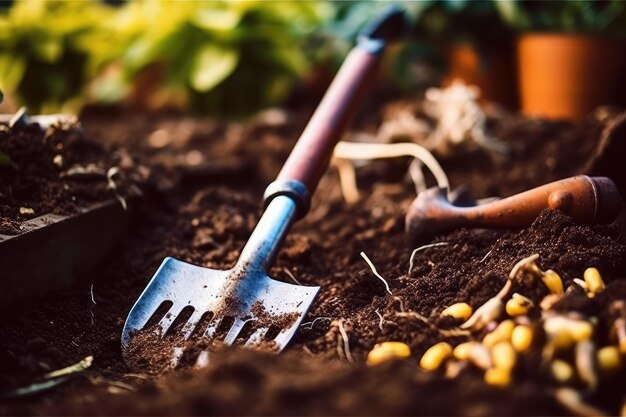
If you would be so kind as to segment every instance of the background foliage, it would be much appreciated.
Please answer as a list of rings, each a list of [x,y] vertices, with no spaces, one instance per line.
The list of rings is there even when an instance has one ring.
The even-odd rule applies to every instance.
[[[358,1],[213,0],[204,1],[136,0],[132,1],[17,0],[0,4],[0,86],[13,106],[25,104],[31,113],[60,111],[77,112],[86,103],[128,103],[155,108],[175,106],[198,112],[228,115],[245,114],[282,101],[298,80],[309,78],[321,69],[331,74],[337,69],[365,22],[388,6],[388,2]],[[514,30],[532,30],[600,33],[623,38],[626,31],[625,2],[593,0],[529,2],[478,0],[424,0],[402,2],[414,24],[413,38],[392,53],[391,77],[402,87],[411,87],[426,77],[409,70],[420,59],[436,65],[441,59],[441,44],[460,41],[472,43],[487,56],[494,43],[511,41]]]
[[[168,103],[187,105],[198,111],[241,113],[278,101],[288,90],[292,82],[306,70],[307,62],[301,47],[301,40],[312,31],[331,10],[325,2],[207,1],[180,2],[163,0],[132,1],[115,6],[96,1],[47,1],[32,0],[16,2],[5,8],[0,16],[0,84],[10,95],[14,94],[34,112],[77,109],[86,101],[115,102],[125,99],[146,101],[155,105]]]

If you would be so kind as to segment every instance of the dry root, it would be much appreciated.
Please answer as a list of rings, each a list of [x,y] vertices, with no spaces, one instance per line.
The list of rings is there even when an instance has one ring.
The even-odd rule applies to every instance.
[[[414,143],[365,143],[347,142],[341,141],[336,146],[334,152],[334,164],[338,169],[342,191],[345,200],[349,203],[355,203],[358,199],[359,193],[356,184],[356,177],[352,161],[367,160],[387,158],[393,158],[405,156],[411,156],[425,165],[434,176],[438,186],[447,189],[449,188],[449,182],[446,174],[432,154],[425,148]],[[425,185],[422,184],[416,188],[420,190],[425,189]],[[411,178],[415,178],[415,167]]]
[[[346,331],[343,325],[342,320],[338,320],[331,323],[331,327],[335,327],[338,329],[339,333],[337,349],[338,355],[341,357],[343,353],[348,362],[353,363],[354,361],[353,357],[352,357],[349,345],[349,339]],[[341,342],[343,342],[343,349],[342,351]]]

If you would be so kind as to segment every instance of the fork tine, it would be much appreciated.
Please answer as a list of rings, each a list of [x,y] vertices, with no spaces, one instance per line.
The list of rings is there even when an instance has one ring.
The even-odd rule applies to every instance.
[[[204,312],[200,310],[195,310],[186,323],[181,331],[182,336],[186,340],[191,336],[197,326],[199,325]]]
[[[252,319],[243,320],[239,319],[236,319],[225,338],[224,338],[223,342],[228,345],[233,344],[236,339],[238,335],[241,331],[247,321],[252,320]]]
[[[170,327],[176,318],[181,312],[182,308],[179,308],[174,304],[158,323],[157,327],[160,327],[161,331],[160,334],[164,335]]]
[[[273,339],[278,346],[281,351],[286,345],[291,338],[293,333],[295,332],[295,328],[293,326],[291,327],[283,330]]]
[[[222,319],[221,317],[214,317],[209,324],[205,332],[204,333],[204,337],[211,339],[213,337],[217,330]]]
[[[267,332],[269,328],[259,328],[249,337],[244,346],[247,347],[253,347],[259,343],[263,338]]]

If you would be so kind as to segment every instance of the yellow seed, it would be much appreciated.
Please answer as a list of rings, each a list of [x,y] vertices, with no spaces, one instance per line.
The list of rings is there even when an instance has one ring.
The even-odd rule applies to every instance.
[[[587,268],[584,273],[584,280],[587,285],[588,291],[594,294],[600,293],[604,288],[604,282],[598,270],[592,267],[593,268]]]
[[[572,323],[569,329],[569,332],[573,340],[578,342],[590,339],[593,332],[593,327],[591,323],[585,321],[579,320],[572,320]]]
[[[577,342],[589,339],[593,332],[593,326],[589,321],[571,319],[561,316],[549,317],[544,322],[544,328],[547,334],[554,340],[561,339],[559,340],[565,342],[570,339]],[[571,345],[568,341],[567,346]]]
[[[508,370],[512,370],[515,366],[516,362],[516,353],[513,347],[509,342],[504,341],[500,342],[493,346],[492,350],[492,354],[493,362],[495,367]]]
[[[554,360],[551,364],[550,368],[553,378],[557,381],[561,383],[566,383],[572,380],[574,372],[572,366],[568,363],[562,360]]]
[[[483,344],[489,347],[493,346],[497,343],[501,341],[510,341],[515,324],[512,320],[508,319],[503,321],[498,325],[494,331],[486,335],[483,340]]]
[[[621,363],[620,352],[616,346],[607,346],[598,350],[596,354],[597,361],[599,369],[605,374],[608,375],[613,374],[621,368]]]
[[[555,349],[560,350],[567,350],[573,346],[575,342],[568,330],[563,330],[553,334],[551,341]]]
[[[517,352],[526,352],[530,347],[532,343],[533,339],[533,332],[531,327],[527,325],[517,325],[513,330],[511,338],[511,342],[513,346]]]
[[[501,388],[505,388],[509,386],[511,382],[511,374],[509,370],[501,368],[491,368],[486,371],[484,376],[484,380],[487,384],[492,386]]]
[[[533,306],[532,301],[526,297],[517,293],[514,293],[511,299],[508,300],[505,307],[507,314],[513,317],[517,316],[526,315]]]
[[[466,303],[457,303],[448,307],[442,311],[441,315],[446,316],[450,316],[457,319],[461,319],[465,321],[472,315],[472,307]]]
[[[409,357],[411,353],[410,347],[404,343],[400,342],[384,342],[375,345],[372,350],[368,353],[366,363],[369,365],[375,365],[395,359],[400,359]]]
[[[463,361],[469,359],[470,353],[474,346],[478,345],[478,342],[472,341],[468,341],[470,342],[465,342],[460,344],[455,347],[453,351],[453,355],[455,359]]]
[[[619,349],[620,353],[626,355],[626,338],[619,340]]]
[[[551,293],[556,294],[563,294],[563,283],[561,278],[555,271],[551,270],[547,270],[542,277],[543,282],[550,291]]]
[[[424,369],[428,371],[432,371],[437,370],[442,363],[451,356],[453,351],[452,347],[449,343],[445,342],[441,342],[434,345],[427,350],[422,357],[420,361],[420,366]]]

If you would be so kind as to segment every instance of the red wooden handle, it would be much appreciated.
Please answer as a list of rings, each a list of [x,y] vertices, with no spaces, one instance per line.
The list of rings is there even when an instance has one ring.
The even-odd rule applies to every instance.
[[[380,59],[382,48],[369,48],[362,43],[350,52],[332,83],[299,139],[279,174],[276,180],[296,180],[305,185],[309,193],[313,194],[318,184],[320,179],[327,169],[334,147],[340,138],[354,114],[363,95],[375,77]]]

